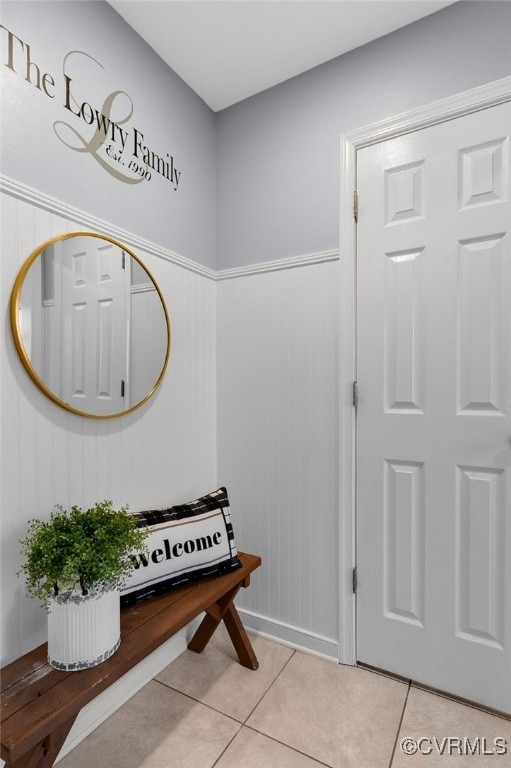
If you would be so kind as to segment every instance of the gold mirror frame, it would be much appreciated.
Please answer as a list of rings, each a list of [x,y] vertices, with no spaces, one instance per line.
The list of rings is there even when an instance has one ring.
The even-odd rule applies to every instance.
[[[22,363],[28,374],[37,387],[51,400],[57,405],[74,414],[88,418],[105,420],[115,418],[129,414],[141,407],[149,400],[158,388],[165,374],[169,361],[171,345],[171,327],[167,307],[162,293],[157,282],[151,272],[141,260],[132,250],[113,238],[99,233],[83,231],[77,231],[55,237],[45,242],[31,254],[20,269],[12,289],[10,307],[10,320],[14,343]],[[79,236],[92,237],[107,241],[120,248],[132,257],[149,276],[160,298],[165,318],[167,347],[164,362],[159,377],[151,390],[141,401],[127,409],[113,414],[94,414],[78,410],[55,395],[46,385],[36,371],[31,361],[24,344],[20,320],[19,306],[22,288],[26,277],[31,267],[43,251],[57,242]]]

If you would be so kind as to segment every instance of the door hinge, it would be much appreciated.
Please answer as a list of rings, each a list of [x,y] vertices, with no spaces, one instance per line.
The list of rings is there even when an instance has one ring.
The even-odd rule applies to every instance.
[[[352,403],[355,408],[357,408],[359,403],[358,381],[353,381],[352,396]]]
[[[121,380],[121,397],[125,398],[125,381],[123,380]]]
[[[352,590],[354,594],[357,592],[357,582],[358,584],[357,577],[357,569],[358,568],[354,567],[352,573]]]
[[[358,222],[358,192],[355,190],[353,194],[353,213],[355,221]]]
[[[122,269],[125,270],[126,256],[124,251],[122,251]]]

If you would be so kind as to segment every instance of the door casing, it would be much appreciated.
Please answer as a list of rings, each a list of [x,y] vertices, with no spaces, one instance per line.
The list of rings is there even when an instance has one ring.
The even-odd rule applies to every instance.
[[[511,100],[511,77],[506,77],[420,108],[341,135],[340,254],[340,378],[341,386],[340,415],[339,527],[339,593],[340,597],[339,618],[339,663],[354,665],[357,659],[356,647],[356,602],[353,590],[353,570],[356,566],[356,411],[353,405],[353,382],[356,378],[356,261],[357,233],[354,215],[354,192],[357,188],[356,165],[357,151],[364,147],[466,115]]]

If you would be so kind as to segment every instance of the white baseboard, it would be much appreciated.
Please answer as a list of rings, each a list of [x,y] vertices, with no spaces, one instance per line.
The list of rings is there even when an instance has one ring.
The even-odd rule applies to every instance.
[[[190,640],[202,617],[199,617],[156,650],[81,710],[58,756],[56,763],[74,749],[83,740],[169,664],[176,659],[186,650],[188,641]]]
[[[283,622],[265,617],[248,610],[238,607],[237,609],[243,621],[244,626],[248,631],[291,648],[337,663],[339,659],[339,646],[337,641],[306,631]]]

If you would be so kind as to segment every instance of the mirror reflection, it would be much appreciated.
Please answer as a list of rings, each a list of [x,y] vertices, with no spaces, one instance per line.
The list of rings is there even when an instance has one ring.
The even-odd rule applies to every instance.
[[[57,238],[36,251],[23,267],[13,290],[11,318],[16,346],[27,371],[42,390],[58,404],[82,415],[103,418],[121,415],[135,409],[148,399],[160,383],[168,361],[170,338],[170,327],[166,308],[160,291],[150,273],[131,251],[110,238],[87,233],[76,233]]]

